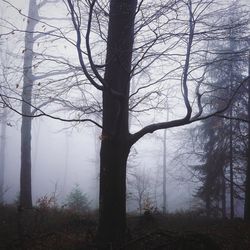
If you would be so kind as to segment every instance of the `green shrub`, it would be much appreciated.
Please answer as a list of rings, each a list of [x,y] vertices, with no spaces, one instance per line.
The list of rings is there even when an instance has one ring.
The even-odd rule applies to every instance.
[[[76,185],[69,194],[66,199],[66,203],[64,206],[73,212],[80,213],[84,213],[89,211],[89,205],[90,203],[86,195],[80,190],[79,185]]]

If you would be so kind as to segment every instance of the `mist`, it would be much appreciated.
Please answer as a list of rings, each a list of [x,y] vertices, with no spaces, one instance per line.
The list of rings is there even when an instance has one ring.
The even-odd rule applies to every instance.
[[[76,237],[65,249],[93,249],[140,249],[145,246],[144,237],[149,234],[154,239],[158,230],[165,247],[171,242],[183,242],[175,232],[184,232],[184,237],[188,237],[187,249],[198,249],[201,245],[209,249],[223,249],[219,234],[224,232],[224,223],[228,223],[229,228],[248,228],[250,217],[250,83],[249,79],[250,69],[249,47],[250,41],[249,1],[223,1],[191,0],[163,1],[99,0],[84,1],[68,0],[47,0],[21,1],[3,0],[0,4],[1,10],[0,31],[0,208],[3,212],[1,233],[6,235],[5,248],[15,237],[19,239],[18,249],[35,249],[37,239],[42,235],[53,231]],[[209,235],[207,230],[214,222],[217,228],[214,236]],[[241,250],[237,236],[238,232],[234,231],[233,238]],[[61,241],[57,238],[55,247],[62,249]],[[161,249],[156,239],[151,245],[157,245],[154,249]],[[25,235],[35,239],[30,244]],[[192,237],[199,240],[195,243],[190,243]],[[11,218],[9,226],[4,222]],[[176,244],[172,249],[179,249]],[[189,236],[188,229],[193,232]],[[197,229],[200,224],[202,230]]]

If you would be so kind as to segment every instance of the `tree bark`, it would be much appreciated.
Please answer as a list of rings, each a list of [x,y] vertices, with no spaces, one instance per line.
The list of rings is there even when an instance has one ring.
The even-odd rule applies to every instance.
[[[107,248],[114,247],[123,243],[125,239],[126,225],[126,166],[128,155],[130,150],[128,122],[128,104],[130,81],[131,62],[134,37],[134,21],[137,1],[131,0],[112,0],[110,4],[110,14],[107,47],[106,67],[104,79],[106,86],[103,92],[103,129],[101,138],[100,165],[100,187],[99,210],[99,219],[98,238],[101,243],[107,246]]]
[[[21,139],[21,164],[20,187],[20,208],[32,208],[32,199],[31,176],[31,130],[32,114],[31,109],[32,95],[32,91],[34,79],[32,71],[33,55],[34,55],[33,51],[34,39],[33,34],[35,27],[37,23],[38,15],[37,5],[35,1],[30,0],[29,6],[29,10],[25,38],[24,60],[23,67],[23,81],[22,104],[22,112]]]

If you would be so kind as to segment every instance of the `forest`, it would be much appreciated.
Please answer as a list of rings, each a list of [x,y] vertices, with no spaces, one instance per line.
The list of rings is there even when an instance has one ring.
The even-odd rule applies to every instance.
[[[85,250],[196,249],[250,249],[250,4],[249,0],[94,0],[0,0],[0,15],[0,249],[27,250],[46,249]]]

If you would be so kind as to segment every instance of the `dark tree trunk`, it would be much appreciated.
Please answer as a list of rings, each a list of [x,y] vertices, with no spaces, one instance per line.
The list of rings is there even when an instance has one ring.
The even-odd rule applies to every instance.
[[[99,212],[99,222],[98,237],[101,243],[106,244],[107,247],[119,245],[125,240],[126,224],[126,168],[127,158],[130,150],[128,120],[128,102],[130,81],[130,77],[132,54],[134,35],[134,20],[137,1],[131,0],[113,0],[110,4],[110,13],[109,28],[107,46],[107,53],[105,74],[104,78],[106,85],[103,95],[103,123],[102,140],[100,156],[100,189]]]
[[[20,207],[25,208],[31,208],[32,206],[32,198],[31,177],[31,118],[25,117],[22,118],[21,137],[21,165],[20,186]]]
[[[250,221],[250,122],[248,125],[248,145],[247,156],[247,160],[246,179],[246,183],[245,200],[244,215],[244,219]],[[250,120],[250,79],[248,81],[248,120]],[[250,51],[249,54],[249,63],[248,76],[250,77]]]
[[[206,208],[206,216],[209,217],[211,216],[211,203],[210,196],[209,192],[206,192],[205,206]]]
[[[230,118],[230,135],[229,142],[230,148],[229,152],[230,166],[230,218],[233,219],[234,217],[234,178],[233,161],[233,134],[232,136],[233,130],[232,125],[232,121]],[[230,109],[230,117],[232,117],[232,106]]]
[[[234,219],[234,171],[233,167],[234,163],[233,162],[234,158],[233,153],[233,121],[231,118],[229,121],[229,165],[230,181],[229,186],[230,184],[230,219]],[[234,74],[234,67],[233,62],[230,62],[229,67],[229,96],[232,96],[233,92]],[[233,36],[233,30],[229,28],[229,36],[230,50],[232,53],[235,49],[235,42]],[[230,104],[229,115],[230,118],[233,117],[233,106],[234,105]]]
[[[222,168],[221,184],[221,193],[222,191],[221,195],[222,209],[222,218],[226,218],[226,186],[224,173],[224,169]]]
[[[99,226],[99,239],[101,243],[113,245],[118,244],[122,244],[125,239],[126,225],[126,164],[128,153],[128,147],[125,143],[122,147],[118,139],[117,141],[107,141],[102,143],[101,156],[100,188],[100,202],[99,207],[100,211]]]
[[[29,8],[29,17],[27,21],[27,26],[25,36],[25,48],[24,52],[23,75],[22,109],[22,113],[21,138],[21,164],[20,187],[20,207],[25,208],[32,208],[32,200],[31,177],[31,131],[32,113],[31,109],[32,95],[32,91],[34,78],[32,73],[33,55],[33,51],[34,39],[33,34],[38,17],[36,1],[30,1]]]

